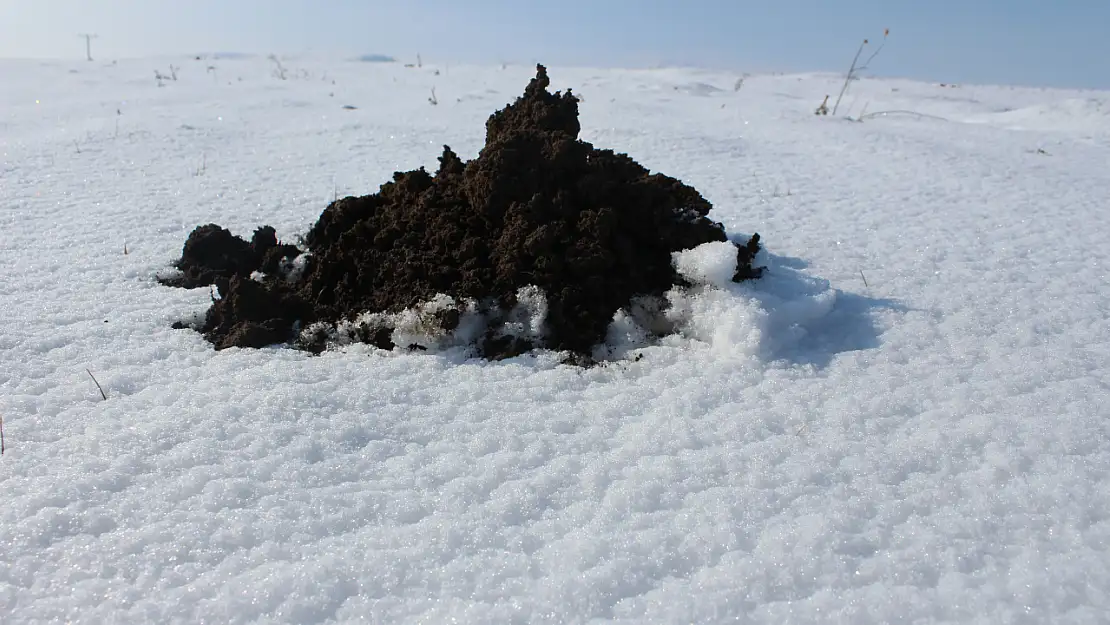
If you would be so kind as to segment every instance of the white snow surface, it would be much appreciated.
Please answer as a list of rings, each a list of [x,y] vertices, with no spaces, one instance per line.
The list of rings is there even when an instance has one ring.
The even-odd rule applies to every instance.
[[[638,321],[652,317],[650,301],[617,315],[611,334],[624,349],[611,364],[579,370],[544,352],[490,364],[457,348],[418,354],[352,344],[316,357],[283,347],[215,351],[198,333],[169,327],[204,314],[211,294],[157,285],[194,226],[214,221],[243,236],[267,223],[286,241],[304,233],[334,196],[370,194],[395,171],[435,165],[444,143],[471,159],[483,143],[485,119],[520,94],[535,68],[373,64],[310,58],[286,58],[287,80],[276,78],[266,58],[162,58],[108,62],[0,61],[0,407],[7,450],[0,459],[0,619],[5,623],[1106,623],[1110,609],[1110,136],[1108,93],[867,79],[852,84],[836,118],[812,112],[841,79],[826,74],[746,76],[681,68],[639,71],[549,67],[554,87],[581,93],[582,137],[697,187],[736,241],[760,233],[769,272],[758,282],[734,285],[720,247],[676,254],[676,265],[700,284],[668,294],[676,335],[650,345]],[[537,298],[522,332],[543,322]],[[179,80],[154,80],[173,63]]]

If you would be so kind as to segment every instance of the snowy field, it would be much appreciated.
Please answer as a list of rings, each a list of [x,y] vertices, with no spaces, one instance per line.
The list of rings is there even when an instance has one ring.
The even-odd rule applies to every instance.
[[[206,311],[211,293],[157,285],[194,226],[214,221],[243,236],[268,223],[287,241],[307,231],[333,196],[370,194],[395,171],[434,166],[445,143],[467,160],[481,147],[486,116],[519,96],[535,68],[438,66],[287,59],[284,80],[263,57],[78,62],[0,61],[0,403],[7,452],[0,459],[0,622],[41,623],[1106,623],[1110,610],[1110,93],[871,80],[853,83],[836,118],[812,114],[824,96],[840,89],[835,75],[747,76],[689,70],[636,71],[549,67],[553,87],[581,93],[582,138],[696,186],[732,235],[761,234],[771,269],[759,283],[712,285],[689,295],[684,333],[600,367],[577,370],[544,353],[488,364],[456,350],[422,354],[355,346],[316,357],[285,348],[215,351],[198,333],[169,327]],[[714,273],[712,249],[677,259],[684,269]]]

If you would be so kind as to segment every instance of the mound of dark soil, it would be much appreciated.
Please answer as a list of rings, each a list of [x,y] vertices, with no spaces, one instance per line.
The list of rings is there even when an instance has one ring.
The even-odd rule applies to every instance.
[[[300,254],[300,250],[295,245],[279,244],[273,227],[265,226],[256,229],[249,243],[216,224],[208,224],[196,228],[185,241],[181,258],[173,265],[182,271],[182,275],[163,280],[163,284],[188,288],[225,283],[235,276],[248,276],[255,271],[272,272],[277,270],[282,259]]]
[[[305,237],[307,255],[301,275],[288,276],[288,262],[302,250],[277,241],[272,228],[259,228],[249,244],[216,225],[199,226],[188,238],[177,266],[185,275],[165,283],[188,287],[216,284],[221,296],[211,307],[202,331],[217,347],[256,346],[289,341],[307,323],[349,320],[364,312],[398,312],[442,294],[481,302],[490,322],[486,336],[476,346],[485,357],[512,355],[539,346],[497,330],[516,303],[517,289],[534,284],[547,296],[547,315],[542,347],[584,354],[603,341],[614,313],[639,295],[660,295],[680,281],[670,261],[673,252],[727,239],[722,225],[709,219],[710,203],[691,187],[674,178],[650,172],[626,155],[598,149],[579,139],[578,101],[570,91],[549,93],[545,67],[539,66],[522,97],[487,119],[485,145],[476,158],[466,163],[445,145],[437,171],[398,172],[373,195],[340,199],[327,207]],[[759,277],[751,261],[759,248],[758,235],[737,250],[737,281]],[[394,347],[387,328],[364,328],[358,339],[387,348]],[[448,330],[459,323],[459,311],[440,312],[437,319]]]

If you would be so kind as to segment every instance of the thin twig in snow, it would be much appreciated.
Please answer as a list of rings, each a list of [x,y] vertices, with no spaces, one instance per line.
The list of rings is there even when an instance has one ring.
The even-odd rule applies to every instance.
[[[85,369],[94,382],[98,389],[103,399],[103,400],[107,401],[107,397],[103,389],[89,369]]]
[[[868,69],[870,63],[878,54],[882,50],[889,35],[889,29],[884,29],[884,36],[882,42],[874,52],[866,60],[862,65],[858,64],[859,58],[864,48],[869,43],[868,39],[864,39],[857,51],[852,63],[846,76],[845,81],[833,107],[832,114],[835,116],[842,98],[852,80],[856,79],[859,72]]]

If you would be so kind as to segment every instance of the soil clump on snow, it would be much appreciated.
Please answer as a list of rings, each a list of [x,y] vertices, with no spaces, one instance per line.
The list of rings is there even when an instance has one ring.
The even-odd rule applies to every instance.
[[[546,68],[537,65],[537,73],[517,100],[488,117],[485,146],[467,163],[445,145],[437,171],[398,172],[374,194],[340,199],[326,207],[299,247],[277,241],[273,227],[259,227],[249,242],[212,223],[191,232],[175,265],[181,274],[161,280],[166,285],[192,288],[214,284],[219,292],[199,329],[218,349],[289,343],[316,352],[342,327],[349,338],[390,350],[396,346],[425,349],[429,346],[408,336],[455,337],[474,346],[480,356],[493,359],[514,356],[539,347],[585,355],[604,340],[615,313],[640,296],[657,297],[683,282],[672,264],[672,253],[727,239],[723,226],[708,217],[712,206],[697,190],[672,177],[650,172],[627,155],[596,147],[579,139],[578,99],[569,91],[550,93]],[[745,245],[737,245],[736,282],[760,277],[752,262],[760,244],[757,234]]]

